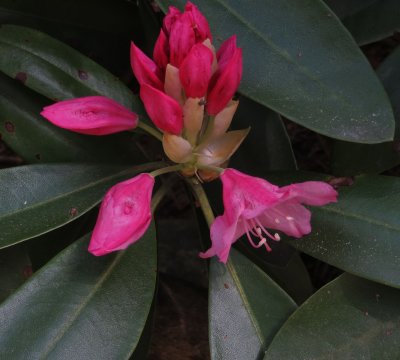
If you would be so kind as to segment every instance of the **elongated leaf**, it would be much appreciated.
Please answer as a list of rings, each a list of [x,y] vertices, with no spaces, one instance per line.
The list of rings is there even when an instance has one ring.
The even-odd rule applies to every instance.
[[[394,141],[380,144],[358,144],[340,141],[337,140],[333,142],[332,163],[332,170],[335,174],[342,175],[353,175],[363,173],[379,173],[393,167],[400,163],[399,135],[400,109],[400,88],[398,85],[400,81],[400,46],[379,66],[377,73],[383,84],[391,101],[396,121],[396,128]]]
[[[238,359],[258,359],[282,324],[295,309],[296,305],[286,293],[255,265],[232,248],[227,265],[222,264],[213,258],[210,264],[210,342],[212,359],[227,359],[231,360]]]
[[[137,112],[142,112],[142,107],[139,101],[123,83],[106,70],[91,60],[70,47],[43,33],[35,30],[19,26],[3,25],[0,29],[0,51],[3,55],[0,60],[0,70],[13,78],[18,78],[35,91],[53,100],[62,100],[70,98],[93,95],[102,95],[110,97],[127,107],[132,108]]]
[[[133,176],[140,172],[154,168],[155,163],[131,168],[116,166],[77,164],[60,164],[32,165],[0,170],[0,248],[9,246],[47,232],[71,221],[88,211],[100,202],[106,190],[117,182]]]
[[[72,357],[78,359],[127,359],[135,349],[146,322],[155,289],[156,271],[156,252],[154,227],[152,226],[138,243],[131,246],[128,250],[104,257],[95,257],[87,252],[89,235],[69,247],[36,274],[17,292],[0,307],[0,353],[2,358],[13,359],[64,359]]]
[[[1,73],[0,74],[0,132],[2,140],[29,163],[44,162],[90,162],[123,163],[135,164],[144,160],[135,144],[133,133],[122,133],[109,136],[87,136],[74,133],[57,127],[39,115],[45,103],[42,98],[32,91]]]
[[[132,30],[134,23],[132,18],[135,14],[132,10],[134,9],[133,5],[126,2],[97,1],[91,0],[83,2],[76,0],[70,0],[59,2],[48,0],[38,2],[34,0],[2,0],[0,4],[0,23],[28,23],[34,25],[38,23],[55,23],[57,26],[68,25],[105,32],[119,33]]]
[[[375,0],[372,4],[364,7],[357,12],[342,18],[343,23],[355,39],[359,45],[363,45],[377,41],[394,34],[395,32],[400,30],[400,8],[398,0]]]
[[[400,291],[367,280],[344,274],[321,289],[300,307],[286,322],[273,340],[263,360],[283,359],[287,360],[310,359],[376,359],[389,360],[398,358],[400,339],[399,323],[400,319],[400,310],[398,305],[400,301]]]
[[[312,215],[312,230],[311,234],[300,239],[290,240],[291,244],[301,251],[353,274],[385,284],[396,287],[400,287],[399,269],[400,263],[400,244],[399,240],[400,232],[400,203],[399,199],[400,189],[400,178],[373,175],[357,177],[352,185],[340,187],[339,192],[338,202],[321,207],[311,207]],[[316,174],[308,174],[300,173],[296,175],[271,176],[267,179],[273,182],[283,184],[308,180],[319,180],[325,178]]]
[[[339,18],[343,18],[350,15],[354,14],[376,2],[378,0],[323,0],[330,8]]]
[[[317,0],[255,0],[248,2],[237,0],[204,0],[198,5],[209,21],[214,35],[214,41],[218,47],[221,40],[237,34],[239,46],[243,47],[244,72],[240,91],[247,96],[284,115],[288,118],[317,132],[339,139],[364,143],[376,143],[391,140],[393,136],[394,124],[393,115],[389,103],[381,85],[369,65],[353,40],[338,20],[324,4]],[[183,7],[185,0],[158,0],[164,10],[171,4]]]
[[[248,135],[238,151],[234,155],[230,163],[234,167],[242,171],[257,175],[261,172],[265,171],[292,170],[296,169],[296,163],[288,136],[283,123],[279,115],[265,107],[245,97],[241,97],[238,109],[232,124],[235,129],[252,127]]]

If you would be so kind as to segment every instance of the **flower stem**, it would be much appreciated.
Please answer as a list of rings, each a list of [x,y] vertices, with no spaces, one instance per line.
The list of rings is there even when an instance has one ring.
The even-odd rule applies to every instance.
[[[198,181],[197,179],[192,178],[192,179],[188,181],[188,182],[192,189],[197,199],[198,200],[204,216],[210,228],[213,221],[214,223],[215,218],[207,196],[202,186]]]
[[[175,165],[162,168],[154,171],[150,173],[151,176],[156,177],[164,174],[181,170],[183,166],[182,164],[177,164],[179,165]]]
[[[157,130],[151,126],[148,125],[142,121],[139,121],[137,127],[140,128],[156,138],[161,141],[162,141],[163,137],[162,133]]]

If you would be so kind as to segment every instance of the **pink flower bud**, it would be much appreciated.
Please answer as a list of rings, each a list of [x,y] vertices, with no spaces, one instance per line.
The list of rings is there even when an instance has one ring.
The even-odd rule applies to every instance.
[[[163,29],[168,36],[169,36],[172,26],[175,22],[182,14],[176,7],[172,6],[170,6],[166,15],[164,18],[163,23]]]
[[[140,92],[140,96],[144,104],[146,110],[149,116],[156,126],[163,131],[171,134],[178,135],[181,133],[183,126],[183,116],[182,109],[178,102],[162,92],[146,84],[141,86]]]
[[[165,69],[169,62],[169,47],[168,40],[163,30],[161,30],[154,47],[153,56],[154,60],[158,67],[164,70],[166,70]]]
[[[159,69],[158,69],[156,64],[148,57],[132,42],[131,45],[130,57],[132,70],[136,77],[140,85],[147,84],[159,89],[163,89],[163,85],[161,81],[158,76]]]
[[[222,44],[218,50],[217,53],[218,68],[220,72],[223,68],[224,68],[229,61],[234,55],[237,49],[236,42],[236,35],[233,35]]]
[[[179,68],[181,64],[195,43],[195,34],[192,26],[191,21],[187,13],[185,13],[177,19],[172,25],[169,39],[170,53],[170,63],[174,66]]]
[[[105,135],[135,128],[138,123],[138,116],[115,101],[109,98],[101,96],[91,96],[62,101],[46,107],[42,110],[41,115],[58,127],[84,134],[97,135]]]
[[[217,70],[210,82],[210,87],[207,99],[206,111],[211,115],[215,115],[225,108],[225,107],[232,98],[238,87],[242,76],[242,49],[238,48],[237,47],[232,57],[226,64],[221,71]]]
[[[202,42],[208,38],[208,39],[212,40],[212,37],[208,22],[195,5],[188,1],[185,7],[185,12],[187,12],[190,16],[195,33],[197,42]]]
[[[204,45],[200,43],[193,46],[189,53],[183,61],[179,70],[180,78],[183,87],[187,97],[194,98],[205,97],[212,72],[213,54],[211,50]]]
[[[279,233],[270,233],[269,229],[278,230],[290,236],[299,238],[311,231],[310,221],[311,217],[311,212],[301,204],[321,206],[337,200],[337,192],[327,183],[315,181],[294,184],[280,188],[263,179],[250,176],[233,169],[226,169],[221,176],[223,187],[223,201],[225,210],[223,215],[217,217],[211,227],[211,233],[212,247],[206,252],[199,255],[204,258],[217,255],[220,261],[225,263],[227,261],[231,245],[244,234],[250,243],[255,249],[265,245],[266,251],[272,251],[266,240],[280,241]]]
[[[94,255],[99,256],[107,254],[114,251],[124,249],[139,239],[146,232],[151,220],[151,210],[150,205],[152,192],[154,184],[154,179],[150,174],[143,173],[129,180],[117,184],[108,191],[102,203],[95,228],[94,228],[88,250]]]

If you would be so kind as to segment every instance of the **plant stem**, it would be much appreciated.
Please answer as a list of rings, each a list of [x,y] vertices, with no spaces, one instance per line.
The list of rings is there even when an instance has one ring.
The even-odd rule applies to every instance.
[[[160,132],[156,129],[152,127],[141,121],[139,121],[137,127],[140,128],[156,138],[161,141],[162,141],[163,137],[162,133]]]
[[[182,169],[183,165],[181,164],[177,164],[179,165],[175,165],[162,168],[154,171],[149,174],[153,176],[153,177],[157,177],[157,176],[172,172],[178,171]]]
[[[214,223],[215,218],[207,196],[202,186],[197,180],[197,179],[192,178],[192,179],[188,181],[197,199],[198,200],[204,216],[210,228],[213,221]]]
[[[220,174],[226,169],[214,166],[206,165],[208,166],[204,165],[202,166],[198,166],[199,169],[207,170],[211,171],[216,172],[219,174]]]

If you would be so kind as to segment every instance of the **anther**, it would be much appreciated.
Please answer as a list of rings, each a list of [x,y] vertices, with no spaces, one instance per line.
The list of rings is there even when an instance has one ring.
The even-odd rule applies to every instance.
[[[293,221],[294,219],[294,218],[290,216],[286,216],[286,219],[289,221]]]
[[[258,243],[258,247],[260,247],[265,244],[266,244],[267,240],[266,238],[262,238],[260,242]]]
[[[280,241],[281,239],[279,234],[277,232],[276,234],[275,232],[274,237],[276,241]]]
[[[275,223],[278,224],[280,223],[280,220],[277,218],[275,218]]]

